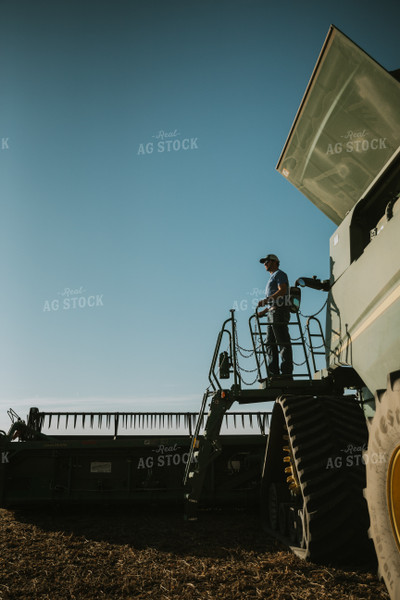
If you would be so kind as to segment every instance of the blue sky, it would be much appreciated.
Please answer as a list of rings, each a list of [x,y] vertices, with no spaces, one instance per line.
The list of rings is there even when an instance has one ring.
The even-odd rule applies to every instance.
[[[243,346],[249,347],[246,328],[254,289],[264,289],[267,276],[257,260],[268,252],[276,252],[292,283],[299,275],[329,276],[329,238],[336,227],[274,169],[331,22],[389,70],[400,67],[397,39],[398,8],[386,0],[373,5],[360,1],[272,3],[260,0],[32,1],[0,2],[0,143],[1,262],[0,428],[8,428],[7,408],[14,407],[24,418],[30,406],[55,410],[197,410],[206,385],[208,370],[218,330],[234,304],[249,308],[236,312]],[[310,290],[303,295],[303,311],[314,312],[325,298]]]

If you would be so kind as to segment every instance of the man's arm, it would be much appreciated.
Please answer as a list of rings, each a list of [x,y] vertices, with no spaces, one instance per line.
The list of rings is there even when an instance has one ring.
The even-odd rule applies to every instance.
[[[287,292],[287,284],[285,283],[279,283],[278,286],[278,290],[273,294],[264,299],[259,301],[258,306],[259,307],[265,306],[270,303],[274,303],[277,298],[285,296]],[[258,316],[261,317],[265,315],[268,311],[269,307],[264,310],[260,312],[258,312]]]
[[[278,286],[278,290],[268,298],[265,300],[274,300],[274,301],[279,297],[285,296],[287,292],[287,284],[285,283],[279,283]]]

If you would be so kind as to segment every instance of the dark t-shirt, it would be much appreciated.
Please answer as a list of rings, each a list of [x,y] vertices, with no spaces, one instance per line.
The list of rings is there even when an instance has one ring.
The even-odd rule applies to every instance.
[[[279,269],[278,269],[273,273],[272,273],[268,282],[266,286],[266,298],[272,295],[279,290],[279,285],[286,284],[287,288],[287,294],[283,297],[278,297],[275,301],[270,301],[267,306],[276,306],[287,307],[289,306],[288,302],[289,284],[288,278],[286,273]]]

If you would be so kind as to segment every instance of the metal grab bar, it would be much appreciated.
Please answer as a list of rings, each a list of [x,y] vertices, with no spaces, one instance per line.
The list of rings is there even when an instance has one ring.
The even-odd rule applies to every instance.
[[[220,384],[219,379],[216,373],[216,366],[223,337],[226,332],[229,338],[230,356],[232,363],[235,388],[240,387],[241,379],[237,366],[237,360],[235,343],[236,335],[236,328],[234,316],[235,309],[230,309],[231,315],[228,319],[225,320],[218,335],[216,344],[209,372],[208,378],[214,391],[218,389],[222,391],[222,386]],[[231,331],[225,327],[231,322]]]
[[[326,348],[325,339],[322,327],[320,321],[315,316],[310,316],[307,320],[306,329],[309,345],[313,366],[315,372],[317,371],[317,367],[315,357],[318,355],[325,356],[325,364],[326,362]],[[315,321],[317,328],[317,333],[311,333],[311,323],[314,323]],[[319,346],[314,346],[313,338],[318,338],[322,341]],[[316,348],[323,348],[323,350],[319,350]]]

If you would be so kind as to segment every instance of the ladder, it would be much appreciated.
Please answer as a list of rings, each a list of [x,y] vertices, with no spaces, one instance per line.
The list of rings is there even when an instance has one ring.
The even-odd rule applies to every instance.
[[[231,406],[234,401],[227,399],[223,391],[219,391],[213,393],[209,414],[206,423],[203,435],[200,439],[199,433],[204,412],[209,393],[207,390],[203,397],[202,409],[199,414],[195,432],[192,438],[184,479],[185,488],[191,488],[185,495],[185,518],[188,520],[197,520],[197,508],[207,471],[208,466],[221,452],[222,448],[219,438],[220,431],[223,419],[226,412]]]

